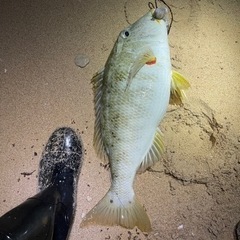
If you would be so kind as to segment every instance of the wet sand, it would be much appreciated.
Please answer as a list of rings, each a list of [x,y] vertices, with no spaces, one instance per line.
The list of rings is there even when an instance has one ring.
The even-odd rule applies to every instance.
[[[44,146],[52,132],[57,128],[63,126],[70,126],[81,134],[85,151],[83,168],[79,179],[76,216],[69,240],[86,239],[191,239],[204,240],[208,239],[233,240],[234,225],[240,220],[239,200],[240,196],[240,126],[239,122],[240,112],[239,84],[240,48],[239,16],[240,1],[206,0],[168,1],[174,14],[174,21],[169,37],[173,67],[188,78],[192,87],[187,93],[188,97],[183,107],[170,107],[161,127],[165,137],[166,151],[162,160],[153,167],[153,171],[149,171],[136,177],[135,188],[138,197],[147,210],[151,220],[153,231],[146,236],[136,229],[130,230],[119,227],[92,226],[84,229],[79,227],[82,218],[105,194],[110,184],[109,171],[101,166],[92,145],[94,124],[93,95],[90,82],[92,75],[103,66],[119,33],[127,24],[124,12],[124,1],[63,1],[28,1],[0,1],[0,162],[1,166],[0,189],[0,216],[37,192],[38,166]],[[128,1],[127,8],[128,21],[133,22],[148,11],[147,1]],[[79,54],[86,54],[90,59],[90,63],[84,68],[77,67],[74,63],[74,58]]]

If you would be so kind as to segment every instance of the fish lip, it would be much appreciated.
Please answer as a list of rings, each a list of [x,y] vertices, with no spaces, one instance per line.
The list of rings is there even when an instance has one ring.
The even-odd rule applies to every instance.
[[[158,7],[156,8],[155,8],[153,13],[152,14],[153,19],[160,20],[168,21],[167,20],[168,9],[165,7]]]
[[[159,22],[159,21],[163,20],[166,24],[166,26],[169,33],[170,27],[169,20],[169,16],[168,14],[169,12],[167,7],[158,7],[154,9],[151,9],[154,11],[151,11],[152,16],[152,20],[155,20]]]

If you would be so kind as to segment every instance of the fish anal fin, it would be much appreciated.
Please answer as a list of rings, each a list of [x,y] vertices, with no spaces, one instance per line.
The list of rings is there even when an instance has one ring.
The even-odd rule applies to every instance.
[[[153,142],[150,149],[149,150],[144,159],[141,163],[138,170],[138,173],[142,173],[146,171],[149,167],[153,166],[156,162],[160,160],[162,153],[163,155],[164,149],[163,135],[159,128],[157,128]]]
[[[82,227],[88,226],[94,224],[108,226],[118,225],[128,229],[132,229],[136,226],[143,232],[151,232],[151,224],[148,215],[144,209],[135,197],[130,201],[124,204],[118,197],[113,199],[110,190],[97,205],[91,210],[87,214],[84,218],[80,225]]]
[[[102,104],[101,100],[103,92],[103,81],[104,69],[102,69],[96,73],[93,77],[91,81],[93,85],[94,100],[95,118],[94,135],[93,144],[96,152],[99,157],[106,163],[108,162],[108,158],[106,152],[104,148],[102,137],[101,126],[101,112],[102,108],[101,104]]]
[[[170,99],[169,103],[173,105],[183,105],[183,99],[186,98],[185,91],[186,90],[190,87],[190,83],[186,80],[184,76],[183,76],[179,73],[176,71],[172,70],[172,74],[171,89]]]

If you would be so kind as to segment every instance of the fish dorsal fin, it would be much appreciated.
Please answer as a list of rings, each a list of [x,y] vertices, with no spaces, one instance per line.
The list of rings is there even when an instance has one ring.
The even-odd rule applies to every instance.
[[[140,53],[135,59],[134,62],[130,68],[129,74],[128,76],[126,90],[128,89],[132,81],[132,80],[142,67],[146,64],[151,65],[156,63],[156,58],[153,53],[151,49],[149,49],[145,51]]]
[[[184,90],[188,89],[190,87],[190,83],[185,79],[185,77],[181,75],[181,74],[176,71],[172,70],[172,76],[171,87],[170,104],[175,105],[182,105],[183,103],[183,99],[187,97],[186,96]]]
[[[163,135],[160,129],[158,128],[157,128],[153,142],[151,147],[146,155],[144,159],[140,165],[138,171],[138,173],[142,173],[147,170],[147,168],[151,167],[152,166],[159,160],[161,156],[164,151]]]
[[[101,107],[102,109],[101,103],[102,105],[101,100],[103,92],[103,82],[104,68],[103,68],[94,75],[91,81],[93,85],[94,100],[95,118],[94,135],[93,144],[96,152],[99,157],[106,162],[108,161],[108,158],[106,152],[104,148],[102,136],[101,127],[101,120],[100,122],[101,116]]]

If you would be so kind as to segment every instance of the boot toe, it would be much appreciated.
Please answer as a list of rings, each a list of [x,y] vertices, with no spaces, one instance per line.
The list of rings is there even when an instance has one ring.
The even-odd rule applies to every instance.
[[[42,157],[40,162],[39,179],[39,190],[43,190],[53,183],[54,179],[53,178],[53,173],[56,166],[60,164],[66,169],[70,169],[74,171],[75,178],[77,178],[79,172],[81,167],[82,161],[82,143],[80,138],[73,129],[66,127],[62,127],[54,131],[50,137],[42,154]]]

